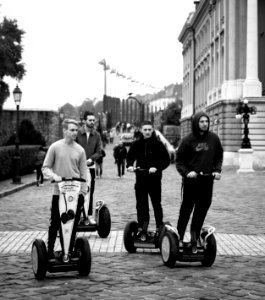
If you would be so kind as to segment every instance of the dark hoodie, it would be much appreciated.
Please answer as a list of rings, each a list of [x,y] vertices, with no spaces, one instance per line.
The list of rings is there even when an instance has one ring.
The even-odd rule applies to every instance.
[[[148,169],[154,166],[158,171],[156,172],[160,173],[169,166],[170,160],[168,152],[166,148],[160,140],[156,136],[154,131],[152,135],[149,139],[144,139],[142,134],[138,140],[134,141],[129,150],[127,156],[127,167],[132,166],[136,160],[136,167],[140,167],[142,169]]]
[[[190,172],[194,171],[197,173],[203,172],[205,174],[210,174],[213,172],[221,172],[222,165],[223,159],[223,150],[218,136],[214,133],[209,131],[209,130],[202,135],[199,132],[199,121],[202,116],[204,116],[208,118],[210,124],[209,116],[204,112],[201,111],[195,114],[193,118],[192,125],[192,132],[183,138],[177,151],[176,162],[176,167],[179,173],[184,177]]]

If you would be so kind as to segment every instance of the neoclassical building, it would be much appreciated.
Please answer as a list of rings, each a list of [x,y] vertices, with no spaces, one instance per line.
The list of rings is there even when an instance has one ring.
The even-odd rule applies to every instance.
[[[265,166],[265,40],[265,0],[202,0],[194,1],[195,11],[190,13],[179,36],[179,40],[183,45],[183,105],[181,121],[181,132],[182,136],[189,132],[192,115],[201,109],[209,113],[211,120],[211,129],[219,135],[225,151],[225,164],[238,165],[238,151],[241,147],[244,126],[242,120],[235,118],[237,105],[247,99],[249,107],[256,106],[257,114],[250,116],[249,127],[249,136],[254,154],[254,166]]]

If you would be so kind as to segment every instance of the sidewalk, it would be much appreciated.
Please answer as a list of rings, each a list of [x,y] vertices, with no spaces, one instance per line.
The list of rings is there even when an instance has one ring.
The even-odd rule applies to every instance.
[[[36,184],[36,174],[34,173],[26,175],[25,175],[21,177],[21,184],[15,184],[12,182],[12,178],[6,180],[0,181],[0,198],[4,197],[21,190],[27,187],[32,186]]]

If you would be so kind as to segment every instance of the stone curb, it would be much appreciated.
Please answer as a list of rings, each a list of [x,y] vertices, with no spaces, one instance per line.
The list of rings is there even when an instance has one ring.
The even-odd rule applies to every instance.
[[[2,192],[0,192],[0,198],[2,198],[9,195],[19,191],[28,187],[32,186],[36,184],[36,181],[32,181],[34,182],[30,182],[22,184],[19,185],[10,189],[6,190]]]

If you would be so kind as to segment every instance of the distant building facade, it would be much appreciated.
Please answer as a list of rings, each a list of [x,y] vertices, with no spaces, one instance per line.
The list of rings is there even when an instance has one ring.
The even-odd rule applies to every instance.
[[[238,165],[238,152],[240,148],[243,134],[243,127],[242,120],[235,119],[236,108],[240,101],[247,99],[249,106],[256,106],[258,114],[250,116],[249,128],[251,144],[254,151],[254,165],[265,167],[265,99],[264,95],[265,79],[265,0],[203,0],[195,2],[195,11],[190,14],[179,36],[179,40],[183,45],[183,104],[181,120],[181,137],[189,132],[190,128],[192,115],[200,110],[205,110],[211,117],[211,129],[219,135],[225,150],[225,164]]]

